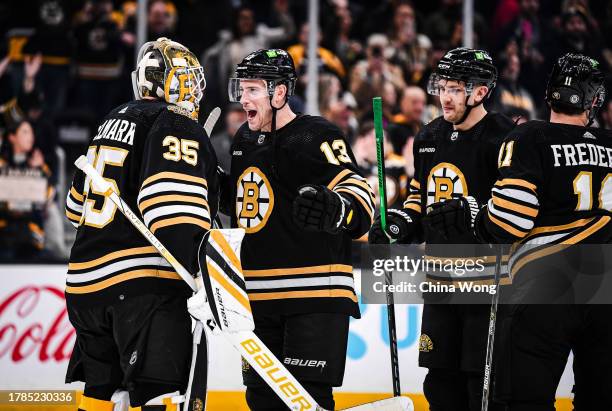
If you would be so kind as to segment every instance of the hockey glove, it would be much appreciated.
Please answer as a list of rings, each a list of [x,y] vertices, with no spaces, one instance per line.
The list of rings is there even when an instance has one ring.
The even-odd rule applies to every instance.
[[[426,229],[438,232],[443,238],[448,239],[456,238],[465,234],[474,232],[474,222],[480,208],[480,206],[474,197],[468,196],[432,204],[428,207],[426,216],[423,220]]]
[[[209,324],[210,320],[214,321],[214,317],[211,309],[209,304],[205,288],[201,288],[191,297],[187,301],[187,306],[188,310],[192,317],[198,320],[204,324]],[[214,331],[220,331],[219,327],[215,327]]]
[[[399,243],[408,243],[412,242],[416,228],[411,217],[407,213],[402,210],[396,209],[389,209],[387,212],[387,233],[386,235],[382,228],[380,215],[377,216],[368,234],[368,242],[371,244],[390,244],[390,238]]]
[[[301,228],[308,231],[322,231],[334,234],[338,233],[342,229],[348,228],[353,216],[353,211],[351,202],[340,194],[330,190],[326,187],[318,185],[304,185],[298,189],[298,194],[293,203],[293,221]]]

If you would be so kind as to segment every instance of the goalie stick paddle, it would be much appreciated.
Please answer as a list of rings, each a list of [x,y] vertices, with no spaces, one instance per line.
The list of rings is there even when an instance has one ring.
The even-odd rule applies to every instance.
[[[300,410],[325,411],[313,398],[262,341],[251,331],[239,331],[235,332],[220,332],[231,343],[287,406],[291,410]],[[189,286],[195,291],[203,287],[203,280],[201,276],[195,280],[192,276],[164,246],[129,207],[125,201],[117,194],[112,185],[99,174],[87,160],[86,156],[80,156],[75,162],[76,166],[86,174],[101,193],[115,203],[122,213],[134,226],[158,251]],[[353,411],[414,411],[412,400],[405,397],[383,400],[361,405],[347,409]],[[224,230],[213,230],[220,232]]]
[[[387,218],[386,181],[384,159],[384,134],[382,118],[382,101],[381,97],[375,97],[372,102],[373,107],[377,157],[377,165],[379,192],[379,200],[380,204],[379,209],[382,229],[386,234],[387,224]],[[401,395],[400,382],[399,361],[397,347],[397,336],[394,305],[394,297],[392,292],[386,291],[387,307],[387,313],[390,348],[390,355],[392,372],[393,394],[396,398]],[[385,270],[385,281],[387,285],[392,284],[392,272]]]

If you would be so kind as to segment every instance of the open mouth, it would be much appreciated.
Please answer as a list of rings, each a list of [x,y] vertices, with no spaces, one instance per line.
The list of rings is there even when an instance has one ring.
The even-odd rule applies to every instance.
[[[257,112],[256,110],[248,110],[246,111],[247,115],[247,119],[252,119],[256,116]]]

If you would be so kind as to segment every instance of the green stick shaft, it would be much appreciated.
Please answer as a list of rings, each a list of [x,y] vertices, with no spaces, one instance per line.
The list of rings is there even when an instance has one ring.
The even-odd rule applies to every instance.
[[[378,181],[379,189],[379,193],[381,224],[383,231],[386,232],[387,226],[387,220],[386,222],[387,212],[386,185],[384,158],[384,142],[383,133],[382,110],[382,101],[381,97],[374,97],[373,102],[374,124],[376,141]]]

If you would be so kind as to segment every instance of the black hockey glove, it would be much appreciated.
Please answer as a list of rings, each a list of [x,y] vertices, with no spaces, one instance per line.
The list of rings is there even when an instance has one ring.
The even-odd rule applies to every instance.
[[[293,221],[301,228],[308,231],[324,231],[332,234],[336,234],[342,229],[348,228],[353,216],[353,211],[351,202],[340,194],[330,190],[326,187],[318,185],[303,185],[298,190],[298,194],[293,203]]]
[[[437,231],[442,237],[448,240],[469,233],[474,233],[474,222],[478,213],[480,206],[474,197],[468,196],[432,204],[427,209],[427,214],[422,221],[427,230]]]
[[[389,236],[383,232],[380,215],[377,216],[368,234],[368,242],[371,244],[390,244],[390,237],[399,243],[408,243],[412,242],[416,229],[412,219],[407,213],[402,210],[396,209],[389,209],[387,212],[387,231]]]

